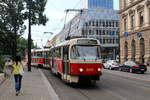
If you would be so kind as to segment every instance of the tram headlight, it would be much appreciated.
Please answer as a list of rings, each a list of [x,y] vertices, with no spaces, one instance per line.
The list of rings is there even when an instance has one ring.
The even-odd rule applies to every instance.
[[[101,70],[101,68],[98,68],[97,71],[100,72]]]
[[[80,68],[79,71],[82,72],[83,72],[83,68]]]

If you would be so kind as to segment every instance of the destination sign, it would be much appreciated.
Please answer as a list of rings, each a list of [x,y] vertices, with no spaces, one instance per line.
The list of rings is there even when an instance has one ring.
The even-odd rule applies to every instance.
[[[76,41],[78,42],[76,43],[81,44],[97,44],[97,40],[84,39],[81,39]]]

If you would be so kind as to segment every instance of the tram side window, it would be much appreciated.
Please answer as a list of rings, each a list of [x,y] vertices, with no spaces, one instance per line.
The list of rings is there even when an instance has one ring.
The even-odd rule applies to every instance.
[[[56,52],[56,57],[60,58],[61,56],[61,49],[60,48],[56,48],[55,54]]]
[[[64,60],[68,60],[69,58],[69,46],[65,46],[64,48],[63,46],[63,58]]]
[[[40,57],[42,57],[42,52],[37,52],[37,56]]]
[[[53,50],[50,50],[50,57],[53,57]]]

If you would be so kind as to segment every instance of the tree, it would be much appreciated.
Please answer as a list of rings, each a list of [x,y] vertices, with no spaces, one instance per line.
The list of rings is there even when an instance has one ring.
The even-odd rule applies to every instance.
[[[27,9],[29,9],[29,0],[0,0],[0,47],[4,47],[7,46],[7,51],[11,54],[13,58],[16,56],[17,52],[17,46],[18,42],[17,41],[19,37],[23,34],[26,27],[24,24],[25,20],[29,19],[28,18],[29,13]],[[45,6],[47,2],[47,0],[33,0],[31,4],[31,23],[33,25],[37,25],[35,24],[41,25],[39,24],[45,25],[48,20],[46,16],[46,15],[43,14],[45,9]],[[4,53],[5,50],[0,51],[3,53]]]
[[[28,40],[22,37],[21,36],[18,40],[18,46],[17,51],[20,51],[16,53],[18,54],[17,55],[21,56],[22,58],[25,57],[27,50],[28,46],[27,48]],[[32,40],[32,47],[30,48],[38,48],[36,45],[35,46]]]

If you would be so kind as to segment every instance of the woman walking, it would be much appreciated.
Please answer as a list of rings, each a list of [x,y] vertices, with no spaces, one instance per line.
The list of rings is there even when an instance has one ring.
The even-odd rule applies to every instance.
[[[15,82],[16,95],[17,97],[20,92],[21,88],[22,75],[23,71],[23,64],[21,62],[21,57],[19,56],[18,55],[12,65],[13,69],[13,71]]]

